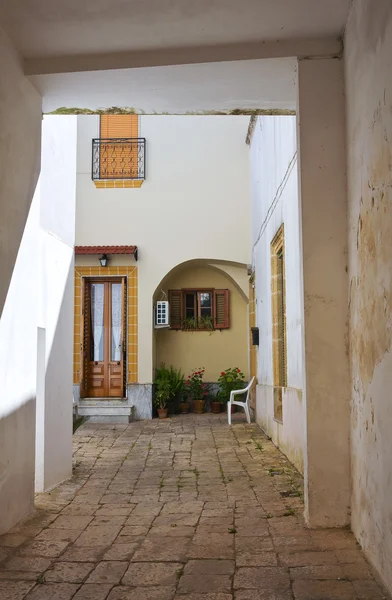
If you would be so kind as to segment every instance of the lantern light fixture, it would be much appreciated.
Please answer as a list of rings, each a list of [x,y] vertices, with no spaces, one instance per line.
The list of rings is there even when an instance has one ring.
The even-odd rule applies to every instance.
[[[107,267],[108,261],[108,259],[107,254],[103,254],[99,259],[99,260],[101,267]]]

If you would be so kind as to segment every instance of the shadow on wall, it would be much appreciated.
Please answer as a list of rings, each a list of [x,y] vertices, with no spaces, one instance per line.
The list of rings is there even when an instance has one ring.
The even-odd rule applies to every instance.
[[[32,397],[21,401],[18,407],[8,414],[0,418],[0,535],[9,529],[33,510],[34,506],[35,428],[36,400]]]
[[[46,350],[43,378],[43,385],[37,393],[37,419],[36,492],[47,490],[70,476],[72,468],[72,435],[73,415],[72,370],[73,348],[74,269],[73,258],[64,256],[61,266],[61,277],[57,284],[58,290],[55,298],[48,298],[52,312],[52,316],[46,310],[48,322],[45,331],[49,346]],[[37,472],[41,468],[41,478],[37,478]],[[52,279],[49,273],[48,281],[50,286]],[[39,422],[39,411],[41,407],[40,420]],[[41,376],[37,372],[38,380]],[[40,444],[41,451],[37,450]]]
[[[40,227],[40,185],[38,185],[30,209],[0,323],[0,383],[2,391],[2,399],[0,407],[0,533],[5,532],[32,511],[34,507],[34,483],[36,467],[41,472],[41,491],[56,484],[70,475],[72,471],[72,374],[73,272],[73,249]],[[39,332],[44,333],[41,343]]]

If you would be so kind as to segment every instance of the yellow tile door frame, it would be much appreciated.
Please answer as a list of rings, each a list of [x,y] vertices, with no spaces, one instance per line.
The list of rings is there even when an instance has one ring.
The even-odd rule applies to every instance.
[[[127,339],[127,351],[126,378],[127,384],[137,383],[138,379],[138,274],[137,267],[102,267],[98,266],[84,267],[75,266],[75,272],[74,295],[74,338],[73,361],[73,381],[74,385],[80,385],[81,381],[81,357],[82,313],[82,288],[83,278],[121,276],[127,278],[127,321],[126,325]]]
[[[282,224],[271,243],[271,291],[272,325],[272,347],[273,369],[274,395],[274,419],[281,423],[283,419],[283,389],[287,387],[287,355],[286,312],[285,255],[284,224]]]

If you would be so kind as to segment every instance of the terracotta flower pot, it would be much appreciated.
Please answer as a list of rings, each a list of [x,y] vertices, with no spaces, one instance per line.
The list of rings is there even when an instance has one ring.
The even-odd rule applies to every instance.
[[[190,411],[190,404],[187,402],[180,402],[179,405],[180,414],[188,414]]]
[[[157,410],[159,418],[162,419],[163,419],[167,418],[168,410],[167,408],[158,408]]]
[[[211,402],[211,412],[214,414],[219,414],[221,411],[221,403],[219,402]]]
[[[169,415],[173,415],[176,413],[176,409],[177,407],[175,401],[171,401],[167,403],[168,416]]]
[[[203,414],[204,412],[204,404],[205,404],[204,400],[197,399],[199,400],[193,400],[194,408],[194,413],[197,414]]]

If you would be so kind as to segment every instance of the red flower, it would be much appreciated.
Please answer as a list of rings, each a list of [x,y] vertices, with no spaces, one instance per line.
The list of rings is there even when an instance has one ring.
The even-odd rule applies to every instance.
[[[188,385],[190,385],[190,381],[186,381],[186,385],[190,386]]]
[[[225,372],[221,372],[221,376],[224,376],[225,374]]]
[[[239,373],[242,371],[238,368],[237,371]]]

